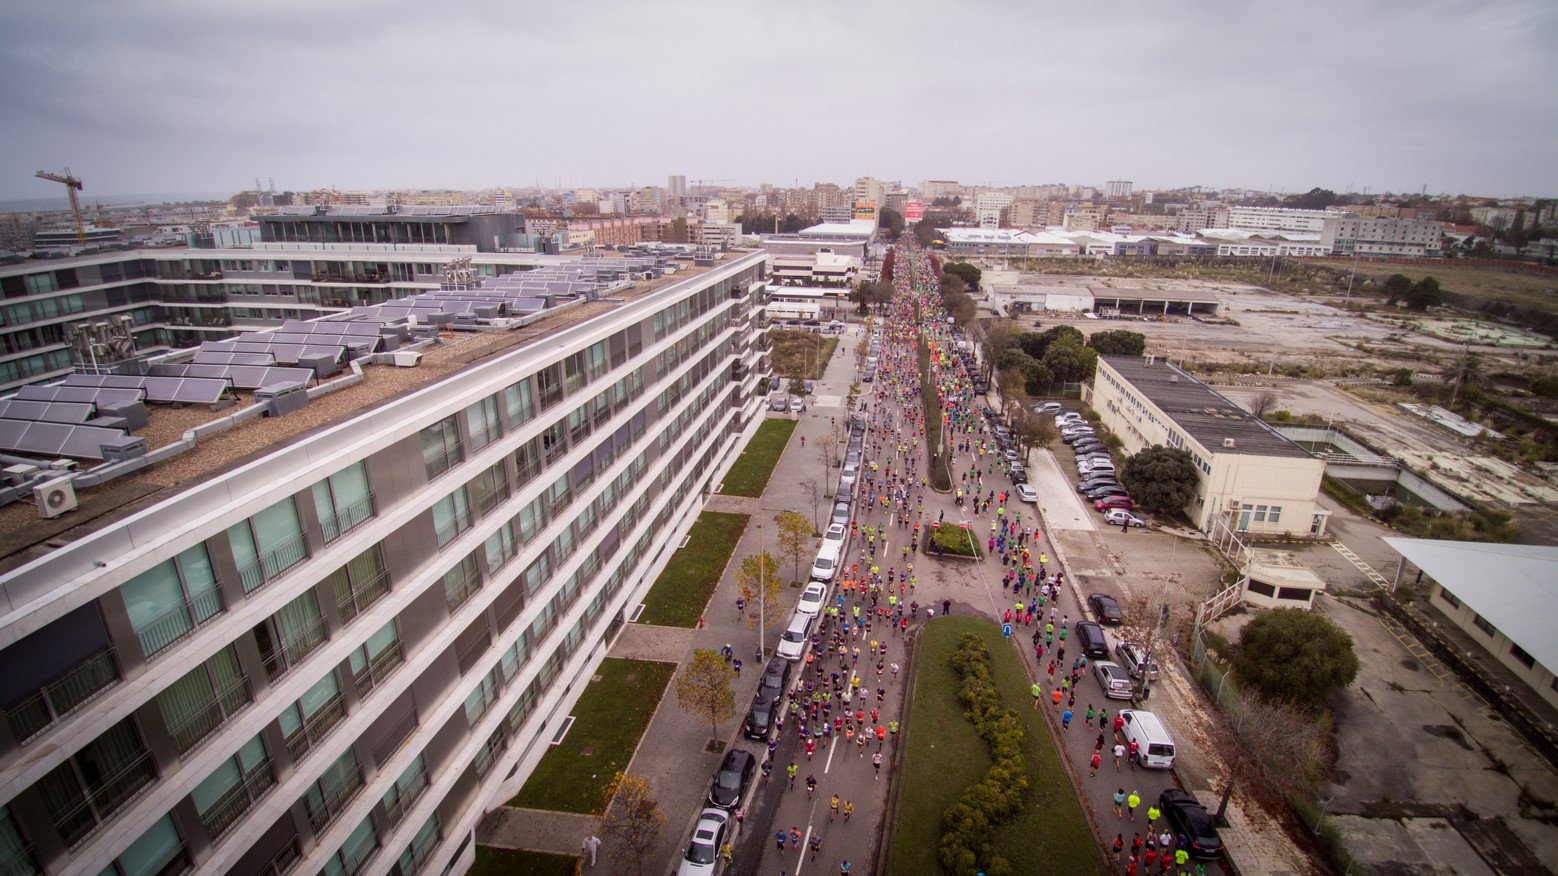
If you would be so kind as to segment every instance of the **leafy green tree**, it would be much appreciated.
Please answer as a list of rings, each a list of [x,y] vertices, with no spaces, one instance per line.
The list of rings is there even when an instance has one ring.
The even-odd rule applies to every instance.
[[[1432,306],[1437,306],[1443,303],[1443,295],[1438,281],[1430,275],[1416,282],[1404,295],[1404,301],[1409,308],[1416,310],[1423,311]]]
[[[801,580],[800,565],[802,560],[815,549],[812,541],[814,528],[799,512],[786,510],[778,513],[775,518],[779,551],[781,555],[793,560],[796,580]]]
[[[1067,336],[1061,341],[1050,344],[1046,350],[1042,361],[1052,374],[1054,380],[1065,382],[1079,382],[1090,378],[1096,369],[1097,352],[1082,346]]]
[[[953,274],[963,279],[970,291],[978,290],[982,276],[982,272],[978,267],[966,262],[948,262],[943,268],[944,273]]]
[[[1397,273],[1390,276],[1383,282],[1383,290],[1386,296],[1387,304],[1394,306],[1412,289],[1412,282],[1410,278],[1402,274]]]
[[[1359,664],[1352,639],[1348,633],[1319,613],[1301,609],[1279,609],[1258,616],[1242,630],[1233,659],[1233,669],[1239,681],[1252,687],[1267,699],[1312,708],[1322,707],[1332,691],[1350,685],[1358,674]]]
[[[1284,200],[1287,205],[1301,209],[1321,210],[1341,203],[1343,199],[1333,191],[1316,187],[1301,195],[1291,196]]]
[[[1142,333],[1126,330],[1108,330],[1096,332],[1089,336],[1087,346],[1095,350],[1101,355],[1127,355],[1138,356],[1144,354],[1146,339]]]
[[[1172,512],[1185,508],[1194,498],[1199,475],[1190,452],[1181,448],[1167,448],[1161,445],[1155,445],[1128,458],[1121,472],[1121,482],[1128,491],[1137,505],[1154,512]]]
[[[697,648],[692,660],[675,680],[675,688],[679,707],[693,716],[711,721],[711,732],[717,736],[718,723],[735,716],[735,703],[731,683],[737,678],[734,670],[715,649]]]
[[[745,612],[745,620],[750,629],[759,624],[759,610],[763,618],[773,618],[776,625],[782,617],[783,607],[781,597],[784,591],[784,585],[779,576],[777,559],[766,551],[744,558],[736,573],[736,581],[744,598],[753,610]],[[758,602],[759,593],[762,600],[760,608]]]
[[[879,214],[879,225],[888,239],[896,239],[905,227],[905,221],[902,214],[892,208],[883,208]]]
[[[1058,343],[1070,342],[1073,346],[1080,348],[1085,346],[1085,339],[1080,330],[1068,325],[1059,325],[1044,331],[1039,334],[1041,346],[1040,352],[1035,355],[1041,358],[1051,345]]]
[[[1393,374],[1392,381],[1393,385],[1397,387],[1408,387],[1412,385],[1413,381],[1413,373],[1411,369],[1402,367],[1395,370]]]

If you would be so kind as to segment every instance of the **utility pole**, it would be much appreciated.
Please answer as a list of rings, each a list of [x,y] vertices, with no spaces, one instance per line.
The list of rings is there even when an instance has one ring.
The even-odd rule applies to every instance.
[[[762,672],[762,663],[764,655],[765,621],[764,613],[766,600],[766,565],[764,560],[765,548],[763,522],[759,515],[759,583],[757,596],[759,619],[759,637],[756,650],[756,661],[759,665],[759,671]]]

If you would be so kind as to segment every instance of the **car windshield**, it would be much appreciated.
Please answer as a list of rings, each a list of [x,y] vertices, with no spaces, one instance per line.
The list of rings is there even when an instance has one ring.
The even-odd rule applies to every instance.
[[[739,771],[732,769],[727,769],[720,772],[717,779],[717,786],[722,789],[727,790],[734,790],[739,787],[740,776]]]
[[[715,861],[716,850],[712,844],[694,842],[689,845],[686,856],[687,861],[697,864],[711,864]]]
[[[782,635],[782,640],[789,642],[799,642],[803,640],[803,634],[793,630],[786,630]]]

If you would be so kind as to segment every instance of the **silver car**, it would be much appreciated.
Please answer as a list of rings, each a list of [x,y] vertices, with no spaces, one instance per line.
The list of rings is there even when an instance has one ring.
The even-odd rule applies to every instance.
[[[1095,673],[1105,696],[1114,699],[1130,699],[1133,695],[1133,687],[1131,679],[1125,670],[1116,663],[1108,661],[1099,661],[1093,663]]]

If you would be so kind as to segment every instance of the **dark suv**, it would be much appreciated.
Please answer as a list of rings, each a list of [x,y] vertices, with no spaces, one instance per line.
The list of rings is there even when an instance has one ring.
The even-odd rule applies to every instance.
[[[1078,644],[1084,654],[1091,658],[1107,658],[1110,654],[1103,630],[1098,623],[1090,621],[1078,621],[1075,625],[1075,633]]]
[[[1217,858],[1223,854],[1224,847],[1209,813],[1199,803],[1193,795],[1183,790],[1171,788],[1163,791],[1159,800],[1159,807],[1176,832],[1189,838],[1189,854],[1193,857],[1206,859]]]

